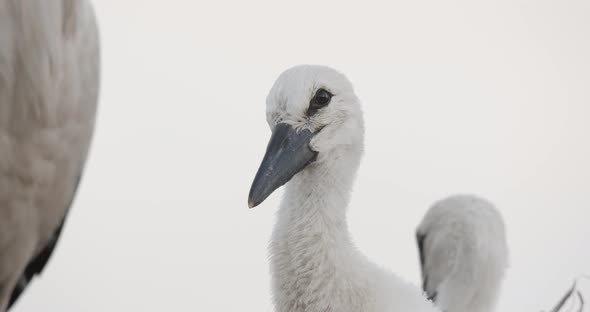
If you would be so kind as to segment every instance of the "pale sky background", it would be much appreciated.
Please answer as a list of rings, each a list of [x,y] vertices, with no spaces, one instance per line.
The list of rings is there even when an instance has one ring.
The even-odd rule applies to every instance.
[[[87,170],[58,248],[44,274],[27,291],[14,311],[94,312],[102,311],[272,311],[266,250],[281,192],[276,193],[254,210],[247,209],[247,193],[270,135],[264,113],[265,96],[279,73],[296,64],[322,64],[334,67],[349,76],[363,104],[366,124],[366,149],[349,212],[350,231],[359,247],[370,258],[419,285],[419,267],[413,232],[431,202],[453,193],[474,192],[494,202],[503,213],[507,226],[511,262],[498,311],[536,312],[551,307],[579,273],[590,273],[590,1],[545,1],[379,1],[198,1],[96,0],[95,5],[102,33],[103,75],[98,124]],[[584,285],[590,299],[590,282]]]

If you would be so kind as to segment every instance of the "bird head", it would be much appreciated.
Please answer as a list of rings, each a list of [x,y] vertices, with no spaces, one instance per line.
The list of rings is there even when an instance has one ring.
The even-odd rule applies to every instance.
[[[269,92],[266,103],[267,120],[272,133],[265,155],[256,175],[249,193],[248,203],[251,208],[260,204],[275,190],[286,183],[299,172],[311,166],[333,161],[348,155],[361,155],[364,131],[362,113],[359,101],[354,92],[351,84],[344,75],[333,69],[323,66],[302,65],[288,69],[280,75]]]

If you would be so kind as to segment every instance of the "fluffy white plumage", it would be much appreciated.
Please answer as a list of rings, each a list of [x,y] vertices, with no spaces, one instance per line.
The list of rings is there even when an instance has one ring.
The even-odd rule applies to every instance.
[[[43,270],[59,237],[65,217],[73,198],[85,161],[93,130],[98,90],[99,62],[97,29],[92,8],[85,0],[0,0],[0,311],[4,311],[16,300],[32,278]]]
[[[309,130],[315,134],[309,145],[313,151],[318,152],[317,159],[296,174],[287,185],[270,245],[273,300],[277,311],[284,312],[402,312],[433,312],[437,310],[419,288],[369,262],[354,246],[347,228],[346,212],[353,183],[363,150],[363,117],[359,101],[346,77],[331,68],[319,66],[297,66],[282,73],[272,88],[267,99],[267,119],[272,130],[280,123],[292,125],[298,131]],[[333,94],[330,104],[320,109],[313,116],[307,113],[311,99],[321,87]]]
[[[418,228],[416,233],[422,266],[423,288],[442,310],[450,312],[490,312],[494,310],[508,260],[508,251],[504,223],[500,214],[492,204],[484,199],[468,195],[456,195],[439,201],[430,208]]]

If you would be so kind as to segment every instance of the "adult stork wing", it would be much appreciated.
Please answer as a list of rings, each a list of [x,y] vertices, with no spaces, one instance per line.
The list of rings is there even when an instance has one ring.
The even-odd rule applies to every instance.
[[[87,0],[57,0],[53,1],[25,0],[12,1],[0,0],[0,94],[0,217],[0,248],[0,312],[14,304],[34,277],[42,272],[50,258],[60,237],[68,211],[73,201],[86,160],[94,129],[99,83],[99,45],[98,32],[93,9]]]

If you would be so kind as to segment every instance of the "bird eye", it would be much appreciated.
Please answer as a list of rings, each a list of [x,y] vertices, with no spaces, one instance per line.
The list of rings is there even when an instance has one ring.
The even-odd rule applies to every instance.
[[[311,100],[310,103],[307,114],[310,115],[314,114],[318,110],[328,105],[330,102],[333,95],[328,91],[324,89],[319,89]]]

